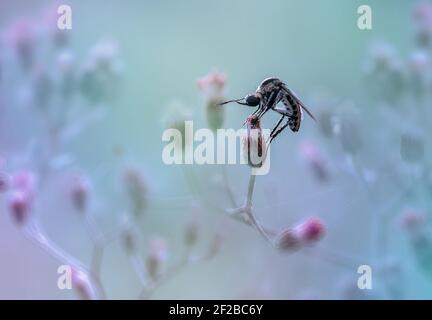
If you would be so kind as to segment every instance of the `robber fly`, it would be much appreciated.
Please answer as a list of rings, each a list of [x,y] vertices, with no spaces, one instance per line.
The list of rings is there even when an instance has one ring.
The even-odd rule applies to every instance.
[[[303,117],[303,110],[313,119],[315,120],[315,118],[293,91],[288,88],[279,78],[267,78],[261,82],[254,94],[250,94],[243,98],[222,102],[221,105],[222,105],[232,102],[252,107],[258,107],[252,115],[256,115],[260,119],[268,110],[273,110],[282,115],[270,134],[270,142],[288,126],[293,132],[297,132],[299,130],[301,121]],[[281,125],[284,120],[286,121],[281,127]]]

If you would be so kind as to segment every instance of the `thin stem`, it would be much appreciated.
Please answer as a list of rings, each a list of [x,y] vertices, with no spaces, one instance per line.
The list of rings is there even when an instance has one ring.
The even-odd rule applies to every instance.
[[[255,184],[255,180],[256,176],[255,175],[251,173],[249,179],[248,191],[246,205],[250,206],[252,205],[252,201]]]
[[[254,189],[255,185],[256,176],[251,172],[249,177],[249,181],[247,197],[245,205],[245,212],[247,216],[250,220],[252,224],[256,229],[263,237],[265,239],[274,247],[274,243],[272,239],[267,233],[264,229],[262,225],[258,222],[253,213],[252,206],[253,206],[252,202]]]

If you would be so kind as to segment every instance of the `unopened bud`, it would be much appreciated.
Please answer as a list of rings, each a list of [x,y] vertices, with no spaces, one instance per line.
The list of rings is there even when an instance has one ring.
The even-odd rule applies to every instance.
[[[164,266],[167,259],[167,251],[166,246],[164,241],[160,239],[153,239],[150,244],[150,251],[146,261],[147,271],[151,278],[155,280],[155,279],[159,278],[163,270]]]
[[[320,240],[324,236],[325,232],[325,228],[321,221],[316,218],[312,217],[307,219],[303,222],[295,227],[294,231],[303,244],[307,245],[312,244]]]
[[[25,192],[21,191],[14,191],[10,196],[8,203],[9,210],[14,221],[16,224],[20,225],[24,224],[28,217],[31,206],[31,200],[29,196]]]
[[[312,172],[319,181],[324,182],[328,180],[330,176],[325,162],[322,157],[320,152],[315,145],[309,142],[304,142],[300,144],[299,151],[301,156],[304,160],[309,166]]]
[[[400,145],[400,153],[403,161],[410,163],[417,163],[423,159],[424,153],[424,143],[422,138],[418,135],[411,133],[405,133],[401,136]]]
[[[244,134],[242,138],[242,152],[244,160],[249,166],[254,167],[261,167],[264,162],[266,154],[266,145],[265,141],[260,124],[260,121],[256,115],[252,115],[247,118],[246,123],[247,127]]]
[[[125,170],[123,178],[126,192],[130,200],[132,205],[132,209],[135,215],[140,214],[146,208],[147,204],[147,198],[148,188],[147,183],[142,172],[138,168],[130,167]]]
[[[0,193],[6,192],[9,189],[10,185],[10,180],[9,175],[3,172],[0,172]]]
[[[36,178],[34,174],[30,171],[24,170],[19,172],[12,176],[12,188],[23,192],[29,199],[30,200],[32,199],[35,193],[36,183]]]
[[[427,220],[426,215],[425,213],[417,210],[411,209],[403,213],[403,214],[400,219],[400,224],[402,228],[406,231],[410,233],[415,233],[422,229],[425,225]]]
[[[91,300],[96,299],[96,294],[90,279],[89,275],[85,272],[81,270],[76,269],[72,269],[72,287],[75,291],[80,299],[85,300]]]
[[[207,111],[207,121],[211,129],[214,130],[221,128],[223,124],[224,118],[224,108],[218,104],[223,101],[223,92],[226,81],[226,76],[216,70],[203,77],[198,80],[198,86],[201,91],[206,99]]]
[[[73,187],[72,185],[71,195],[72,203],[75,209],[80,212],[85,212],[87,208],[90,189],[90,187],[89,183],[85,178],[81,177],[76,177],[74,180]]]
[[[198,235],[198,227],[196,223],[192,222],[188,224],[187,225],[185,231],[185,241],[186,245],[190,246],[194,245],[197,241]]]
[[[126,252],[127,254],[131,254],[136,251],[137,247],[137,235],[134,229],[130,226],[125,229],[121,234],[121,242],[122,246]]]

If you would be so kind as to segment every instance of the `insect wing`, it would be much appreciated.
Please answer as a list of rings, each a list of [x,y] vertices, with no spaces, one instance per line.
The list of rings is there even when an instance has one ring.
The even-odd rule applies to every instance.
[[[284,84],[282,87],[284,92],[286,92],[286,93],[290,100],[292,99],[297,104],[315,121],[316,121],[316,119],[313,115],[298,97],[295,93],[295,92],[291,90]]]

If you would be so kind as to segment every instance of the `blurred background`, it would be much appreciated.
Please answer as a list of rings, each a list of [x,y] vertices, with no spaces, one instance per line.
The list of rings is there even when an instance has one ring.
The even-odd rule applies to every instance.
[[[431,155],[427,140],[432,126],[432,67],[430,63],[432,43],[432,2],[399,0],[385,1],[230,1],[105,1],[1,1],[0,5],[0,299],[150,298],[157,299],[432,299],[432,239],[429,227],[432,187]],[[240,128],[251,110],[232,104],[220,109],[215,103],[252,93],[264,78],[276,75],[295,91],[317,118],[317,124],[306,116],[298,133],[287,130],[273,143],[270,174],[257,177],[254,199],[254,214],[265,227],[278,233],[285,230],[301,231],[308,218],[319,222],[319,241],[296,248],[276,249],[251,227],[228,217],[224,209],[242,204],[246,196],[250,169],[245,165],[167,165],[162,162],[162,133],[166,128],[182,126],[184,120],[194,120],[194,128]],[[59,265],[72,265],[74,290],[60,290],[57,285]],[[72,7],[72,30],[57,29],[57,8],[64,3]],[[372,8],[372,30],[359,30],[357,8],[366,3]],[[360,290],[357,286],[359,265],[372,267],[372,290]],[[279,117],[268,112],[261,126],[271,128]]]

